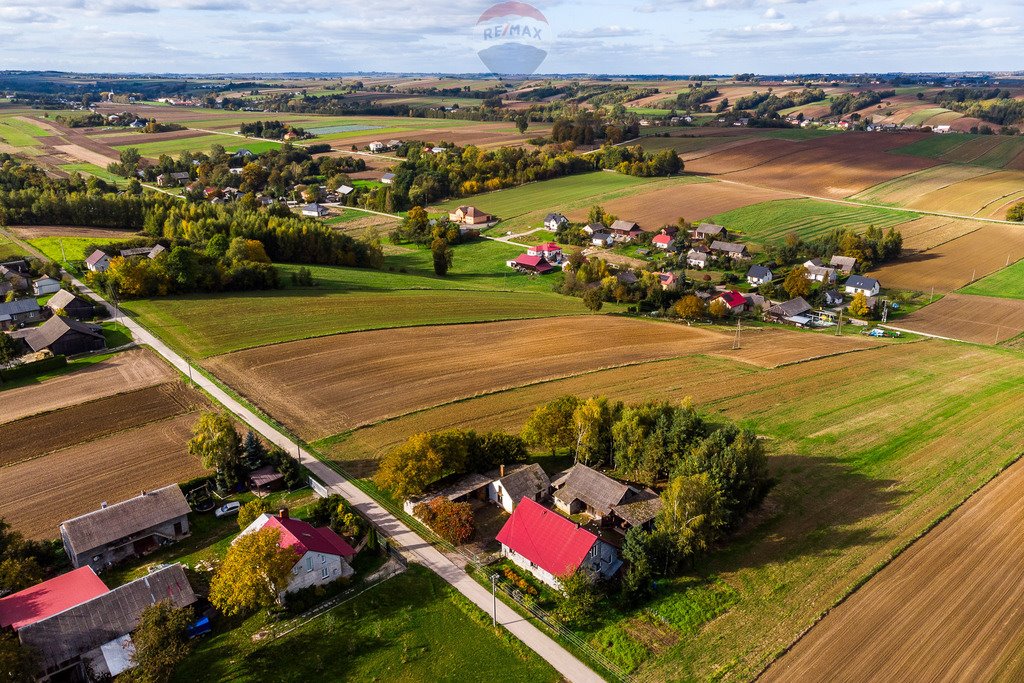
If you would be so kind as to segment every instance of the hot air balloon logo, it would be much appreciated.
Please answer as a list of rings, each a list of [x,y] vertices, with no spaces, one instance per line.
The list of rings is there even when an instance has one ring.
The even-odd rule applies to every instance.
[[[486,67],[494,74],[511,76],[533,74],[547,56],[551,37],[548,23],[544,15],[536,8],[526,3],[510,1],[495,4],[481,14],[476,26],[480,48],[478,55]]]

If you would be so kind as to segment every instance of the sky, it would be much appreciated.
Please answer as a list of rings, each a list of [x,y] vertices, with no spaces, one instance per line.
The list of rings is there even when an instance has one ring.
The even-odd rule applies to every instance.
[[[537,43],[548,53],[537,73],[669,74],[918,72],[939,71],[1024,70],[1024,0],[951,1],[947,0],[850,0],[842,4],[825,0],[619,0],[615,1],[539,0],[532,3],[547,19]],[[384,71],[461,73],[487,71],[477,53],[485,44],[477,20],[492,3],[466,0],[299,0],[3,0],[0,4],[0,69],[49,69],[82,72],[181,73],[324,72]]]

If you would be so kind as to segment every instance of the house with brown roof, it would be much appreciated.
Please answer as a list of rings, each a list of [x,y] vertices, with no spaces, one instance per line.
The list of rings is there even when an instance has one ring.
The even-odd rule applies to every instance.
[[[629,486],[605,475],[585,465],[576,464],[562,476],[551,483],[555,489],[553,496],[555,507],[564,514],[571,515],[582,513],[599,520],[611,513],[613,507],[626,501],[630,490]]]
[[[609,226],[607,230],[616,242],[628,242],[641,233],[640,226],[634,222],[618,219]]]
[[[702,223],[692,230],[691,235],[693,240],[719,239],[728,237],[728,232],[724,226],[708,223]]]
[[[109,268],[110,262],[110,256],[101,250],[97,249],[85,259],[85,265],[88,270],[96,272],[104,272]]]
[[[750,255],[745,244],[737,243],[732,243],[716,240],[710,245],[710,250],[724,255],[736,260],[749,259]]]
[[[832,255],[829,265],[834,268],[838,269],[843,275],[850,275],[856,266],[857,258],[838,255]]]
[[[176,541],[189,535],[190,531],[188,516],[191,508],[176,483],[153,491],[143,492],[137,497],[111,505],[104,503],[100,509],[63,522],[60,526],[60,534],[65,551],[75,567],[90,566],[99,571],[132,557],[142,556],[156,549],[160,545]]]
[[[551,483],[549,478],[540,465],[535,463],[506,468],[503,464],[488,489],[488,499],[501,507],[508,513],[512,513],[523,498],[541,503],[548,498]]]
[[[56,293],[47,301],[46,306],[55,314],[62,311],[65,316],[79,320],[91,319],[95,314],[95,308],[93,304],[77,296],[66,289],[62,289]]]
[[[480,225],[489,223],[493,221],[493,216],[482,211],[473,206],[460,206],[454,211],[449,213],[449,220],[455,223],[467,225]]]
[[[19,339],[33,352],[48,350],[55,355],[76,355],[106,348],[106,340],[100,327],[79,321],[69,317],[55,315],[38,327],[18,330],[12,333],[12,337]]]

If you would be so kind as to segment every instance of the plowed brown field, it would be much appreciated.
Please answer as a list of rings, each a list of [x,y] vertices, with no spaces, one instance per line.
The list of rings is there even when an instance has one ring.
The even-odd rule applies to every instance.
[[[131,391],[0,424],[0,467],[43,455],[67,446],[69,442],[81,443],[152,422],[195,410],[204,404],[199,395],[177,382]]]
[[[966,504],[915,544],[819,623],[787,654],[770,667],[761,681],[827,680],[832,681],[961,681],[1022,680],[1024,665],[1021,658],[1021,635],[1024,631],[1024,596],[1021,591],[1024,581],[1024,462],[1018,462],[972,497]]]
[[[116,354],[92,366],[36,384],[0,391],[0,424],[28,416],[69,406],[131,390],[168,382],[178,376],[171,368],[150,351],[141,348]]]
[[[187,453],[187,445],[197,413],[189,413],[53,452],[47,455],[0,469],[0,515],[18,531],[33,539],[57,538],[59,522],[99,508],[103,501],[114,502],[135,496],[141,491],[187,480],[205,473],[198,460]]]
[[[947,294],[944,298],[909,315],[898,323],[899,327],[949,338],[986,344],[996,344],[1024,333],[1024,300],[960,294]]]
[[[934,287],[936,293],[951,292],[969,283],[1004,267],[1024,257],[1024,229],[1006,225],[984,223],[979,229],[928,250],[902,258],[873,271],[871,275],[879,279],[883,287],[921,291],[929,291]]]
[[[906,253],[918,252],[933,248],[984,227],[986,223],[956,219],[939,216],[925,216],[899,225],[899,230],[903,238],[903,246]]]
[[[64,226],[14,226],[10,229],[18,236],[24,239],[31,239],[47,237],[88,237],[122,239],[127,239],[137,236],[138,233],[129,231],[86,227]]]

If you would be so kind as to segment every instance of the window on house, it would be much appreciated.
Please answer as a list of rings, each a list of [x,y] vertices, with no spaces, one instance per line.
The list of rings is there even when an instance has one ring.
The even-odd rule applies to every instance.
[[[325,555],[321,555],[322,565],[325,565],[327,562],[327,556]]]
[[[325,567],[323,567],[321,572],[321,576],[325,579],[329,577],[329,568]]]
[[[307,555],[306,558],[306,567],[307,571],[312,571],[313,569],[313,558],[311,555]]]

